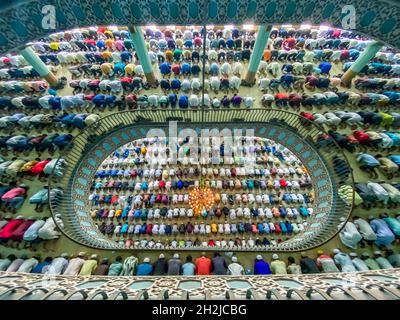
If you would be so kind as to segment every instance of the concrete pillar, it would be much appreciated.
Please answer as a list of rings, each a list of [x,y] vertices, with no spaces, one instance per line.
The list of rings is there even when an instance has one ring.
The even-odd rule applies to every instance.
[[[374,41],[373,42],[369,44],[356,60],[351,66],[343,75],[341,79],[342,81],[342,85],[346,87],[350,87],[353,78],[374,58],[376,54],[383,46],[381,43]]]
[[[271,29],[272,29],[272,25],[260,25],[258,31],[257,37],[251,56],[247,72],[245,79],[245,83],[251,85],[255,83],[255,77],[266,46],[269,38]]]
[[[133,41],[136,53],[142,66],[144,72],[148,83],[151,84],[155,84],[157,81],[155,77],[149,56],[146,48],[144,39],[142,31],[140,26],[129,25],[129,31],[131,36],[131,40]]]
[[[30,46],[26,46],[25,48],[20,51],[20,53],[29,64],[33,67],[36,72],[48,82],[51,87],[56,88],[58,85],[58,80],[56,76],[50,71],[46,65],[38,56],[32,49]]]

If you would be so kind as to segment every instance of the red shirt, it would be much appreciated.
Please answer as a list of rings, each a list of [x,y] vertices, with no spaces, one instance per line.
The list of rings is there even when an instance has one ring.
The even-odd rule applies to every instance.
[[[133,102],[137,100],[137,98],[135,94],[130,94],[125,97],[126,102]]]
[[[159,188],[162,188],[160,189],[165,188],[165,184],[166,185],[165,181],[161,180],[159,183]]]
[[[31,172],[32,173],[37,174],[41,173],[44,169],[44,168],[49,162],[49,160],[42,160],[44,161],[40,161],[32,167]]]
[[[211,261],[212,260],[206,257],[200,257],[195,260],[196,270],[196,275],[210,275],[211,271],[211,265],[212,267]]]
[[[123,82],[128,83],[132,83],[133,81],[133,79],[129,77],[122,77],[120,81],[121,81],[121,84]]]
[[[292,49],[295,45],[296,44],[296,40],[295,39],[291,37],[290,39],[289,37],[286,41],[286,45],[290,48]]]
[[[208,246],[212,247],[216,245],[215,244],[214,240],[211,239],[210,241],[209,239]]]
[[[281,229],[279,224],[277,223],[274,224],[275,228],[275,232],[276,234],[280,234],[281,233]]]
[[[343,59],[347,59],[349,56],[349,51],[347,50],[343,50],[342,49],[340,58]]]
[[[194,43],[196,46],[200,46],[202,43],[202,39],[199,37],[195,37],[194,39]]]
[[[368,134],[363,131],[354,131],[353,135],[357,140],[358,142],[362,144],[362,143],[366,143],[370,141],[370,138]]]
[[[335,30],[332,34],[333,37],[335,38],[339,38],[341,34],[341,30]]]
[[[308,112],[301,112],[300,115],[305,118],[311,121],[314,121],[315,119],[315,117],[313,116],[314,115]]]
[[[101,80],[93,80],[89,81],[88,85],[99,85],[100,81]]]
[[[108,29],[105,27],[98,27],[97,30],[98,31],[96,32],[103,33]]]
[[[289,95],[286,93],[279,93],[275,94],[275,99],[283,100],[287,100],[289,99]]]
[[[3,200],[10,200],[15,198],[15,197],[24,195],[26,192],[27,191],[23,188],[18,187],[14,188],[5,193],[1,198]]]
[[[15,230],[24,222],[24,219],[14,219],[12,220],[11,220],[1,229],[0,234],[0,238],[3,239],[9,239],[12,235]]]
[[[287,183],[284,179],[280,179],[279,182],[281,187],[287,187]]]
[[[88,94],[90,95],[85,95],[84,98],[84,100],[91,101],[95,95],[96,94]]]
[[[118,201],[119,196],[117,195],[113,195],[111,199],[111,203],[114,203]]]
[[[85,40],[85,43],[90,44],[94,46],[96,45],[96,41],[92,39],[89,39]]]
[[[25,232],[35,221],[36,220],[25,220],[14,230],[11,236],[11,239],[16,241],[24,239],[23,238],[23,236]]]
[[[174,64],[172,67],[172,72],[177,75],[180,73],[180,68],[181,68],[179,64]]]

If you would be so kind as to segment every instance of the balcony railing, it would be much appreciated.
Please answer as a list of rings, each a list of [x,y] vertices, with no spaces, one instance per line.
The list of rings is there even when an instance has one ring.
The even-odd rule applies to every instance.
[[[149,299],[192,300],[232,299],[267,300],[332,300],[336,299],[363,300],[373,300],[400,299],[400,269],[391,269],[349,273],[327,273],[300,275],[234,276],[166,276],[162,277],[152,276],[143,277],[125,276],[67,276],[59,275],[51,277],[39,274],[0,272],[0,300],[78,300],[145,300]]]

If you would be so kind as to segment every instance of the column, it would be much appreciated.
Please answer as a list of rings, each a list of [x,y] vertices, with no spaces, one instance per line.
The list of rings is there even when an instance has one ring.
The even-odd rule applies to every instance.
[[[374,58],[376,54],[383,46],[381,43],[374,41],[373,42],[369,44],[356,60],[351,66],[343,75],[341,79],[342,81],[342,85],[346,87],[350,87],[351,85],[352,80],[370,61],[370,60]]]
[[[148,83],[150,84],[154,84],[157,82],[154,74],[150,59],[147,52],[142,31],[140,26],[136,26],[130,25],[129,30],[131,36],[131,40],[133,41],[136,53],[142,66],[144,72]]]
[[[36,72],[48,82],[51,87],[56,88],[58,87],[58,80],[56,76],[50,71],[46,65],[38,56],[32,49],[30,46],[26,46],[25,48],[20,51],[20,53],[29,64],[33,67]]]
[[[266,46],[269,38],[271,29],[272,29],[272,25],[260,25],[258,31],[257,37],[251,56],[249,63],[248,70],[245,79],[245,83],[251,85],[255,83],[255,77]]]

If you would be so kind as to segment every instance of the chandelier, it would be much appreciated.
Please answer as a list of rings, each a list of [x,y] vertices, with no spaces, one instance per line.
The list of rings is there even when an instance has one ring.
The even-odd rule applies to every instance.
[[[214,198],[214,194],[211,189],[212,188],[206,187],[194,187],[189,193],[189,204],[192,209],[193,209],[195,216],[199,216],[203,209],[207,210],[210,210],[215,202]]]

